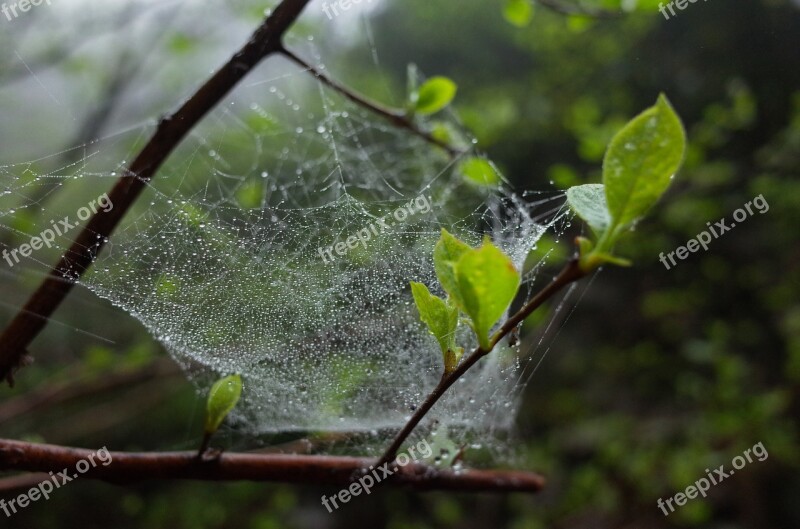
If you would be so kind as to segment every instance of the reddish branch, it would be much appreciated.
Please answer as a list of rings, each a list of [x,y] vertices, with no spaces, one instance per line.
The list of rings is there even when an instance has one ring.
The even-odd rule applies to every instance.
[[[75,472],[76,464],[93,456],[98,465],[81,475],[80,479],[95,479],[124,484],[153,479],[185,479],[215,481],[247,480],[315,484],[345,487],[352,482],[354,473],[372,463],[371,459],[335,456],[229,453],[212,460],[200,460],[195,452],[134,453],[112,452],[110,462],[106,467],[99,462],[95,452],[91,450],[4,440],[0,440],[0,469],[33,472],[59,472],[67,468],[71,477]],[[457,471],[436,469],[419,463],[410,463],[396,471],[385,483],[407,486],[416,490],[434,490],[502,492],[536,492],[543,488],[545,479],[534,473],[518,471],[463,470]]]
[[[47,320],[68,294],[77,280],[90,266],[106,240],[164,162],[190,130],[244,77],[265,57],[281,49],[281,38],[299,15],[309,0],[283,0],[252,36],[245,46],[224,65],[188,100],[173,114],[162,119],[154,134],[109,193],[109,200],[116,206],[108,211],[102,210],[92,217],[37,290],[0,336],[0,379],[5,378],[13,386],[13,372],[28,360],[26,349],[46,324]]]

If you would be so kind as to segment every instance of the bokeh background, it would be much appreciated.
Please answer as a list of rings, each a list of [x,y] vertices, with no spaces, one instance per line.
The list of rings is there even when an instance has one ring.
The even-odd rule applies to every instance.
[[[546,474],[549,486],[541,495],[469,495],[384,489],[329,516],[318,498],[335,491],[313,486],[152,482],[123,487],[81,480],[2,522],[6,527],[174,527],[178,528],[367,527],[656,528],[660,527],[793,528],[800,526],[798,415],[800,411],[800,257],[797,233],[800,215],[800,4],[782,0],[715,0],[694,3],[666,21],[652,1],[555,2],[535,4],[531,21],[507,20],[502,1],[375,0],[358,4],[331,21],[314,0],[292,32],[295,39],[313,36],[331,73],[345,84],[388,104],[402,104],[408,62],[430,75],[447,75],[460,85],[454,109],[518,190],[554,190],[597,180],[605,146],[618,128],[665,91],[684,120],[691,143],[686,163],[669,194],[620,251],[634,259],[635,268],[605,270],[595,278],[550,344],[551,350],[528,385],[514,435],[514,464]],[[119,150],[136,142],[120,131],[140,130],[187,96],[245,40],[273,2],[129,1],[104,4],[74,0],[54,0],[10,21],[0,17],[0,169],[28,162],[31,174],[79,174],[95,139],[121,136]],[[0,437],[130,450],[188,449],[196,445],[202,419],[202,398],[134,318],[77,289],[32,348],[37,361],[20,375],[17,388],[0,393]],[[655,505],[759,442],[769,451],[768,460],[755,462],[666,518]],[[770,206],[669,271],[658,262],[658,253],[671,251],[761,193]],[[7,323],[41,278],[40,272],[4,268],[0,274],[0,323]],[[558,13],[552,5],[625,12],[622,16],[596,18]],[[542,242],[537,251],[567,256],[566,237]],[[234,429],[225,430],[220,443],[243,448],[250,440]],[[36,224],[36,207],[14,216],[15,231]],[[286,61],[275,58],[259,66],[279,77],[287,69]],[[23,239],[3,229],[2,247],[17,247]],[[41,192],[27,201],[48,201],[59,193]],[[541,331],[531,325],[523,340],[539,340]],[[540,321],[567,316],[553,308]],[[577,221],[569,235],[581,233]]]

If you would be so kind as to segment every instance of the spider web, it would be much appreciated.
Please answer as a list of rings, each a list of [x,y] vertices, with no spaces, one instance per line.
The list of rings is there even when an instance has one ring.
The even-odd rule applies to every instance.
[[[397,128],[325,87],[307,73],[294,69],[279,77],[246,83],[206,118],[179,147],[120,226],[80,284],[138,319],[202,389],[221,374],[242,373],[246,389],[233,417],[240,428],[255,435],[311,431],[376,433],[397,429],[438,382],[443,369],[438,344],[420,322],[408,288],[410,280],[427,284],[439,295],[431,253],[443,227],[475,246],[486,233],[512,257],[519,270],[546,229],[563,229],[562,193],[535,193],[517,198],[503,184],[487,189],[466,182],[459,169],[460,161],[406,130]],[[79,161],[54,172],[38,173],[39,160],[0,166],[0,225],[7,235],[31,237],[49,224],[23,221],[28,214],[57,220],[108,187],[154,128],[151,124],[126,130],[84,146]],[[460,440],[501,434],[513,426],[525,366],[514,350],[499,348],[465,375],[430,413],[431,424],[448,429]],[[471,152],[475,142],[450,113],[441,118],[454,144]],[[24,265],[44,272],[51,261],[46,253],[34,253]],[[468,350],[477,344],[462,325],[458,342]],[[56,239],[54,250],[66,250],[77,231]],[[529,289],[539,264],[523,278]],[[320,60],[311,43],[305,43],[306,53]],[[352,240],[369,231],[370,240]]]

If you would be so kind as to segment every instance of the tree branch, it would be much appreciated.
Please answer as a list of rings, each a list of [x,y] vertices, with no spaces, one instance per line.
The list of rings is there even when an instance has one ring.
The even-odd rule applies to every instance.
[[[339,93],[351,101],[371,111],[387,120],[395,126],[407,130],[434,145],[443,149],[453,158],[463,153],[445,142],[432,136],[432,134],[422,129],[402,111],[386,107],[379,103],[370,100],[332,79],[289,50],[282,48],[280,52],[298,65],[312,74],[321,82],[330,88]]]
[[[123,484],[153,479],[186,479],[212,481],[245,480],[346,486],[353,482],[354,473],[372,463],[370,459],[336,456],[229,453],[210,460],[199,460],[196,451],[152,453],[136,453],[112,452],[109,465],[105,466],[99,462],[95,451],[90,450],[7,440],[0,440],[0,469],[34,472],[58,472],[67,468],[71,476],[78,462],[93,456],[97,465],[80,475],[80,479],[94,479]],[[544,478],[534,473],[518,471],[463,470],[459,471],[442,470],[418,463],[410,463],[396,471],[385,483],[407,486],[416,490],[441,490],[483,492],[536,492],[544,487]]]
[[[377,466],[393,461],[405,441],[415,428],[450,387],[474,365],[482,358],[494,349],[497,343],[501,340],[520,324],[533,312],[565,286],[582,278],[588,273],[580,267],[577,257],[572,257],[558,275],[515,314],[506,321],[492,337],[489,348],[485,350],[479,346],[475,349],[450,373],[445,375],[425,400],[416,410],[378,461]]]
[[[71,290],[75,283],[91,265],[106,240],[164,162],[185,136],[221,99],[265,57],[281,49],[281,38],[299,15],[309,0],[283,0],[252,36],[249,41],[173,114],[162,119],[154,134],[108,194],[114,209],[100,211],[92,217],[40,286],[0,336],[0,376],[13,385],[13,372],[28,360],[26,349],[46,324],[47,320]]]

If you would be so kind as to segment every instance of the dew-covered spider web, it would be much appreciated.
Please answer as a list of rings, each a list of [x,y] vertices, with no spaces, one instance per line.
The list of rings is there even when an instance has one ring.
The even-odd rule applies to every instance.
[[[292,69],[275,79],[274,70],[251,77],[193,131],[153,180],[80,283],[138,319],[203,390],[220,374],[242,373],[245,383],[244,396],[233,417],[236,426],[254,435],[293,432],[357,432],[385,437],[403,424],[442,376],[442,360],[438,345],[420,321],[410,295],[409,281],[420,281],[442,296],[433,270],[432,249],[443,227],[476,246],[486,233],[525,271],[526,293],[540,268],[525,260],[546,229],[558,233],[564,220],[563,194],[552,192],[515,196],[503,185],[488,187],[467,183],[459,168],[464,157],[476,155],[473,140],[451,113],[436,117],[438,129],[449,131],[449,142],[466,153],[455,157],[417,136],[350,102],[303,71]],[[83,147],[79,161],[53,172],[39,173],[35,161],[0,166],[3,189],[0,223],[6,233],[34,235],[64,215],[75,215],[74,203],[85,204],[107,190],[156,126],[151,124],[118,133]],[[458,439],[484,438],[509,430],[515,418],[526,363],[513,349],[503,346],[475,366],[431,412],[425,424],[449,428]],[[25,263],[42,271],[54,261],[35,252]],[[63,252],[78,232],[56,237],[55,248]],[[476,344],[464,325],[458,342],[468,350]],[[42,209],[41,220],[26,226],[18,219]],[[306,56],[315,57],[312,45],[305,45]],[[124,148],[121,158],[110,158]]]

